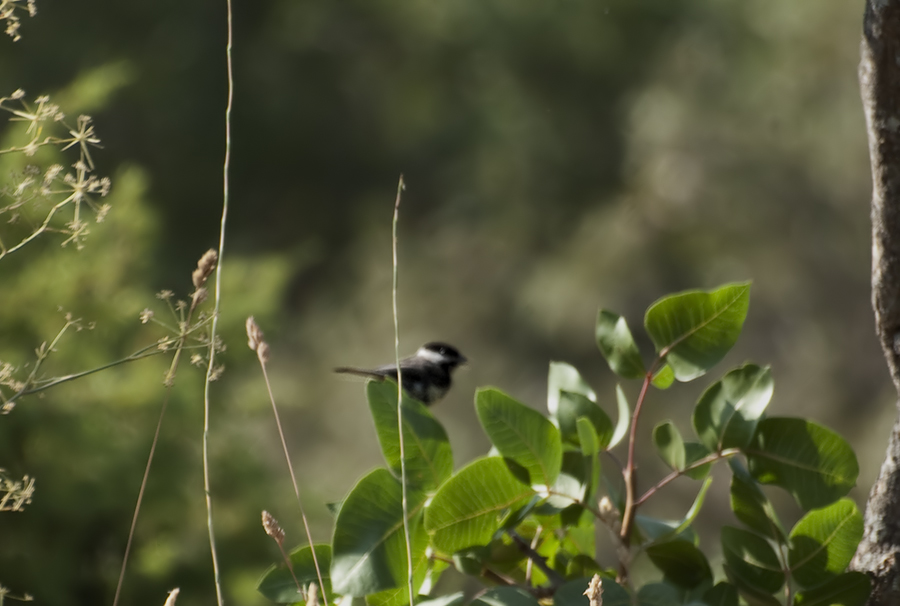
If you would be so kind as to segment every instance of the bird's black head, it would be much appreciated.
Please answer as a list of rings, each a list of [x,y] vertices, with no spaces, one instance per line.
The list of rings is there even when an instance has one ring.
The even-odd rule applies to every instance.
[[[416,355],[438,364],[445,365],[450,368],[454,368],[465,363],[467,360],[454,346],[441,342],[429,342],[422,346],[418,351]]]

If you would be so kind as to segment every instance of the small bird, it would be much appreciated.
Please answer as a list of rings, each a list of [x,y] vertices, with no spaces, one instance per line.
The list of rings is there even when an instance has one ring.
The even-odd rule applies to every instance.
[[[451,372],[468,360],[453,346],[440,342],[429,342],[419,348],[415,355],[401,360],[399,366],[402,376],[402,388],[413,398],[429,405],[443,398],[451,387]],[[397,364],[389,364],[370,369],[364,369],[352,367],[335,367],[334,372],[351,374],[381,380],[385,378],[397,379]]]

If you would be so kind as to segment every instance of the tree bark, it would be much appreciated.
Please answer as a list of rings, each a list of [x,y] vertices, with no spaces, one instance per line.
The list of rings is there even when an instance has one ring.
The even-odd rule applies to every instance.
[[[867,0],[864,21],[859,78],[867,125],[873,181],[871,212],[873,234],[872,299],[877,331],[894,384],[900,394],[900,0]],[[900,417],[894,425],[883,465],[869,497],[865,518],[865,533],[850,567],[870,575],[873,590],[868,602],[869,606],[884,606],[900,604]]]

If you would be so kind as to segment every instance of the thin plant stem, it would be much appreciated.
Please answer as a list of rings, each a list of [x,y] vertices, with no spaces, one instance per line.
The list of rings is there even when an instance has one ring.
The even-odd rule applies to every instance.
[[[395,343],[395,359],[397,370],[397,377],[398,393],[397,397],[398,427],[401,470],[402,510],[404,536],[407,559],[407,581],[410,606],[414,606],[415,589],[414,584],[414,572],[411,549],[411,541],[408,516],[408,503],[404,437],[403,429],[402,388],[402,373],[400,369],[400,353],[398,295],[398,239],[397,230],[399,219],[399,209],[405,184],[401,173],[398,183],[392,222],[392,307]]]
[[[166,353],[165,349],[160,349],[160,343],[154,343],[138,350],[124,358],[110,362],[100,366],[76,373],[55,378],[43,384],[19,391],[3,402],[6,403],[13,403],[21,397],[37,393],[64,383],[84,377],[122,364]],[[185,346],[183,349],[192,349],[194,348]],[[188,335],[194,330],[189,331]]]
[[[298,590],[298,594],[303,595],[303,590],[301,585],[296,575],[291,561],[288,555],[285,551],[281,543],[277,543],[282,556],[293,579]],[[318,565],[314,558],[314,562],[316,565],[317,574],[318,572]]]
[[[178,344],[168,371],[165,376],[166,389],[156,428],[147,460],[130,528],[113,602],[113,606],[117,606],[120,596],[137,522],[156,449],[159,439],[162,424],[170,397],[175,375],[185,343],[190,331],[186,330],[179,335]],[[185,327],[189,326],[197,300],[195,297],[194,302],[190,307]]]
[[[204,413],[202,447],[203,477],[207,516],[207,523],[215,586],[218,606],[225,606],[213,524],[209,461],[209,432],[210,386],[215,367],[216,339],[221,299],[222,264],[224,257],[225,232],[229,202],[229,177],[231,146],[231,117],[234,89],[233,66],[232,62],[233,30],[232,1],[226,0],[227,24],[226,63],[228,88],[225,115],[225,150],[223,164],[223,199],[217,259],[213,316],[210,334],[208,366],[204,384]]]
[[[52,207],[44,221],[38,229],[11,248],[4,248],[0,253],[0,259],[19,250],[42,234],[50,229],[49,225],[56,213],[72,201],[71,197],[63,200]]]
[[[121,593],[124,581],[124,577],[129,557],[138,518],[150,471],[159,439],[162,424],[170,397],[172,385],[170,384],[166,389],[156,428],[148,456],[135,507],[124,554],[113,602],[113,606],[117,606]]]
[[[655,485],[646,491],[640,498],[635,501],[634,506],[637,507],[641,505],[659,490],[672,481],[692,470],[713,462],[739,454],[740,450],[736,448],[730,448],[706,456],[690,464],[679,470],[675,470],[663,478]]]
[[[262,356],[258,356],[272,407],[282,446],[303,523],[305,532],[309,543],[323,601],[324,606],[328,606],[328,603],[322,573],[318,562],[314,544],[308,520],[303,507],[300,495],[295,473],[293,469],[282,426],[267,371],[267,366]],[[293,570],[291,567],[291,573],[293,576]],[[290,566],[289,560],[287,565]]]
[[[625,546],[630,545],[630,535],[636,510],[635,505],[636,472],[635,461],[635,446],[638,421],[653,375],[656,364],[646,373],[633,413],[629,436],[627,461],[623,474],[625,480],[626,500],[623,516],[620,538]]]
[[[520,550],[529,558],[529,562],[533,562],[547,577],[555,586],[561,585],[564,581],[562,576],[548,565],[546,558],[538,553],[534,546],[530,545],[526,540],[513,530],[507,530],[507,533]],[[534,538],[537,539],[539,535],[537,533]]]

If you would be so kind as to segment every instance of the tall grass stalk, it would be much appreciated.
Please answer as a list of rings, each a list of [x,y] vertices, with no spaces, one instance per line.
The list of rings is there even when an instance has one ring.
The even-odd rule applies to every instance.
[[[226,0],[227,23],[226,66],[228,88],[225,115],[225,150],[223,164],[223,198],[218,251],[218,264],[216,270],[214,301],[214,309],[210,336],[208,366],[204,384],[204,413],[202,451],[204,489],[207,512],[207,524],[218,606],[224,606],[224,599],[213,525],[209,462],[209,431],[210,385],[215,366],[216,341],[221,299],[221,288],[222,266],[224,256],[225,234],[229,202],[229,177],[231,146],[231,120],[234,86],[232,55],[233,41],[233,27],[232,0]]]
[[[300,495],[298,485],[287,446],[282,426],[267,371],[267,365],[269,348],[267,343],[263,340],[262,332],[251,316],[246,323],[248,338],[248,343],[251,349],[255,351],[259,360],[273,412],[286,461],[312,556],[315,568],[324,606],[328,606],[328,599],[310,528]],[[287,565],[291,570],[291,574],[294,574],[290,560],[282,550]]]
[[[399,219],[399,210],[402,194],[405,184],[401,173],[398,183],[392,222],[392,311],[394,327],[395,347],[395,362],[398,370],[397,375],[398,394],[397,399],[399,441],[401,468],[402,512],[404,537],[407,559],[407,580],[410,606],[414,606],[414,573],[411,550],[411,541],[409,528],[407,490],[407,480],[405,460],[405,450],[403,430],[402,389],[402,372],[400,372],[400,353],[398,295],[398,239],[397,230]]]

